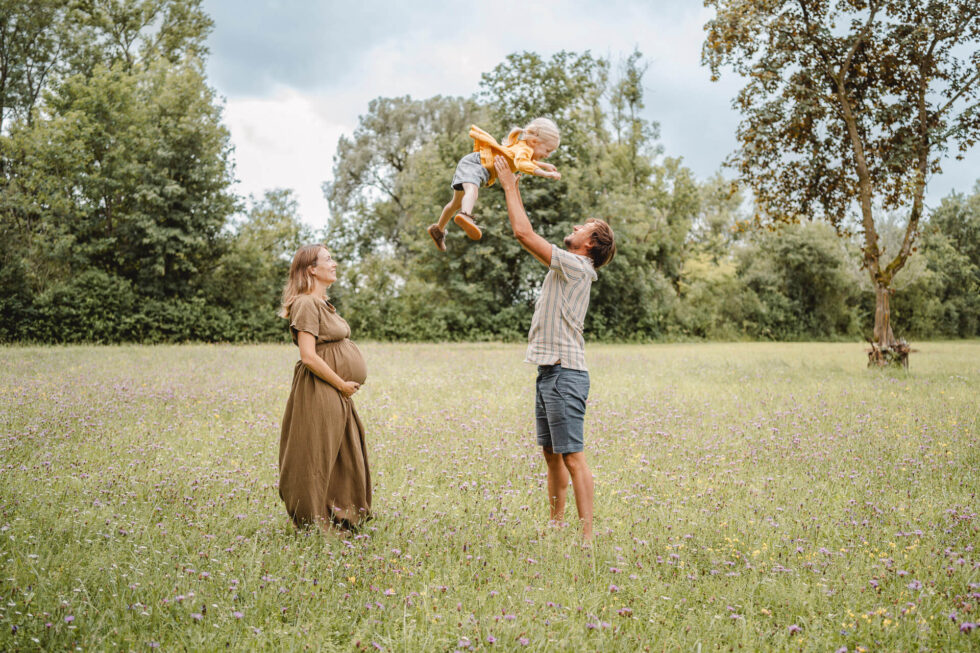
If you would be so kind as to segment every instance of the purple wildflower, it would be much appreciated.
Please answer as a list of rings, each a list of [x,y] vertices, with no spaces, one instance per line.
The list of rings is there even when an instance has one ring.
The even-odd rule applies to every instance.
[[[789,634],[793,634],[802,631],[802,628],[795,624],[793,624],[788,627],[788,630]]]

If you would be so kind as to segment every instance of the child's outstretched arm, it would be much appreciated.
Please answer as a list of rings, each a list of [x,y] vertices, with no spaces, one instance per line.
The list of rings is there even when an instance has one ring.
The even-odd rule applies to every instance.
[[[561,180],[561,174],[559,173],[554,165],[542,162],[538,162],[538,167],[533,174],[537,176],[557,180]]]
[[[561,176],[553,165],[540,161],[533,160],[527,154],[518,154],[514,159],[514,167],[520,172],[546,178],[558,180]]]

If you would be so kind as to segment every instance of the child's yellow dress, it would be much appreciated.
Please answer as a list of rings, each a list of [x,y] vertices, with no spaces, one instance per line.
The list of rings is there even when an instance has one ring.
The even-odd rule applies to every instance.
[[[490,176],[485,186],[492,186],[496,180],[496,173],[493,159],[495,155],[500,155],[506,158],[512,171],[533,174],[539,167],[538,163],[533,159],[533,150],[521,136],[524,132],[512,133],[503,145],[499,144],[491,135],[475,125],[472,125],[469,132],[470,137],[474,139],[474,152],[479,152],[481,163],[489,172]]]

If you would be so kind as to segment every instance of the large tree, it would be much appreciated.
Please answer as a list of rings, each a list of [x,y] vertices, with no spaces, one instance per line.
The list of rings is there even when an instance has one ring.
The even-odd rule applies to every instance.
[[[744,116],[737,133],[740,148],[729,160],[755,195],[758,219],[793,222],[803,218],[825,218],[843,235],[855,229],[861,236],[862,265],[870,276],[876,298],[874,338],[881,350],[893,350],[897,343],[890,324],[889,301],[895,277],[913,252],[924,210],[924,193],[929,176],[939,174],[941,161],[952,149],[961,154],[974,144],[980,132],[980,108],[975,91],[980,77],[980,3],[966,0],[704,0],[718,13],[707,25],[702,57],[716,80],[722,66],[730,66],[748,81],[733,103]],[[901,246],[891,253],[882,248],[877,223],[882,213],[901,209],[908,215]]]
[[[221,108],[204,76],[204,40],[212,24],[196,0],[83,0],[21,3],[1,0],[0,52],[8,86],[0,88],[0,106],[7,118],[0,135],[0,289],[18,300],[0,304],[4,316],[29,324],[29,299],[72,282],[82,273],[94,271],[104,276],[108,284],[129,284],[141,297],[169,303],[200,296],[221,252],[221,232],[237,203],[230,191],[232,176],[230,137],[221,123]]]

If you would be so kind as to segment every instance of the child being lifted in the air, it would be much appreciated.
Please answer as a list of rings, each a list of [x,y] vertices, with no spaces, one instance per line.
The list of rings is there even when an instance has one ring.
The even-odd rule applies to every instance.
[[[491,186],[495,181],[494,156],[503,156],[508,162],[512,171],[521,172],[558,180],[562,177],[554,165],[542,162],[559,147],[560,137],[556,124],[548,118],[536,118],[525,127],[512,129],[502,146],[489,134],[476,126],[471,126],[469,134],[474,139],[474,151],[461,159],[456,168],[452,182],[453,198],[443,209],[438,222],[428,226],[428,232],[439,250],[445,251],[445,230],[450,219],[455,215],[454,220],[472,240],[479,240],[483,234],[474,221],[473,212],[480,186]]]

